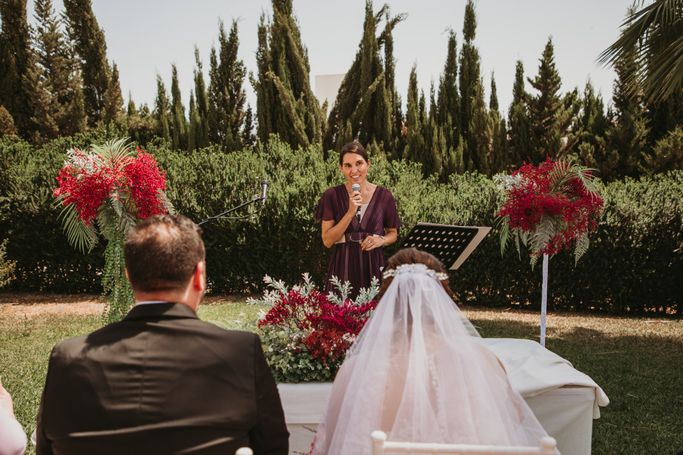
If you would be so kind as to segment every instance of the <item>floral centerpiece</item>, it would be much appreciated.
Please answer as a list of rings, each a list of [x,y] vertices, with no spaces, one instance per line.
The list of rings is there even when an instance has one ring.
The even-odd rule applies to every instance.
[[[348,298],[349,285],[333,278],[339,294],[331,293],[326,295],[318,291],[308,275],[304,274],[302,284],[287,289],[284,283],[265,276],[264,281],[268,287],[262,299],[258,300],[249,299],[248,303],[262,303],[270,306],[257,324],[263,341],[266,358],[277,382],[327,382],[333,380],[347,352],[377,304],[374,298],[378,290],[378,280],[374,280],[370,288],[361,290],[355,301]]]
[[[589,246],[588,234],[596,230],[603,208],[603,201],[594,180],[593,170],[569,161],[548,159],[537,166],[525,164],[509,176],[495,176],[505,192],[505,200],[497,214],[499,219],[501,254],[504,253],[510,240],[514,240],[517,251],[521,254],[521,244],[529,249],[532,268],[540,257],[543,257],[543,278],[541,328],[541,344],[545,345],[545,317],[547,298],[548,258],[566,249],[574,248],[575,263],[585,254]]]
[[[159,169],[154,156],[139,148],[133,149],[124,138],[99,145],[93,145],[86,152],[75,147],[68,151],[65,163],[57,175],[58,186],[54,191],[57,206],[62,207],[60,215],[68,241],[75,247],[83,252],[90,252],[98,242],[98,230],[107,242],[105,253],[105,266],[102,278],[103,290],[108,302],[106,320],[113,321],[121,319],[133,302],[132,293],[124,272],[123,244],[127,230],[138,220],[174,210],[165,195],[166,184],[165,173]]]

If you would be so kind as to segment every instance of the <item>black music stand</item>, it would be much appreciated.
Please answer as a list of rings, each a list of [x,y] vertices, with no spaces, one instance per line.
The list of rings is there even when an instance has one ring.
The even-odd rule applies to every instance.
[[[417,223],[402,242],[401,247],[413,247],[432,254],[451,270],[455,270],[460,267],[488,233],[492,227],[460,226],[426,223]]]

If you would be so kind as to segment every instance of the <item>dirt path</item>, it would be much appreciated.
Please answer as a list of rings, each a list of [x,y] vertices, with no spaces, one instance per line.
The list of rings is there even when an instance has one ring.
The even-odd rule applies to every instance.
[[[51,314],[62,315],[68,314],[77,315],[97,315],[102,314],[104,307],[104,302],[99,296],[93,295],[60,295],[38,294],[6,294],[0,294],[0,315],[5,317],[24,316],[33,317]]]
[[[0,317],[37,317],[45,315],[101,315],[104,310],[104,299],[96,295],[85,295],[81,294],[73,295],[39,294],[0,293]],[[209,296],[204,299],[204,304],[222,303],[246,300],[246,297],[224,296]]]

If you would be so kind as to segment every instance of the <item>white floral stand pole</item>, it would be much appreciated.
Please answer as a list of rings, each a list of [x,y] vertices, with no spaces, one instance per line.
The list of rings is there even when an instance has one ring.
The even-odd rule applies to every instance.
[[[547,254],[543,254],[542,279],[542,292],[541,313],[540,336],[540,344],[545,348],[546,328],[547,300],[548,267],[549,258]]]

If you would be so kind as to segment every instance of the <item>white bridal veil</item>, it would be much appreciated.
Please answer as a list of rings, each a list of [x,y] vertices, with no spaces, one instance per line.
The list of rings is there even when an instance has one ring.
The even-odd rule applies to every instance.
[[[487,348],[476,343],[477,332],[444,290],[434,271],[421,264],[400,265],[394,272],[394,279],[350,351],[334,382],[325,416],[317,431],[313,454],[371,454],[370,433],[375,430],[384,430],[391,440],[404,441],[508,445],[537,445],[541,437],[547,435],[521,396],[511,388],[504,371],[497,359]]]

